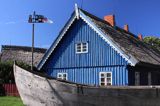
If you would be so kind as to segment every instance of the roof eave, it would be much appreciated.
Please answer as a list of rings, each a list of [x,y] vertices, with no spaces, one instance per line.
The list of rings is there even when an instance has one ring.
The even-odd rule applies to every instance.
[[[140,62],[136,64],[136,66],[140,66],[151,67],[156,69],[156,68],[160,69],[160,65],[158,64],[154,64],[143,62],[140,61]]]
[[[80,12],[80,17],[95,31],[96,31],[97,34],[104,40],[116,51],[127,61],[128,61],[128,62],[131,66],[135,66],[139,61],[133,56],[131,54],[127,54],[122,50],[110,39],[94,24],[85,14],[84,15],[82,11],[78,11]]]

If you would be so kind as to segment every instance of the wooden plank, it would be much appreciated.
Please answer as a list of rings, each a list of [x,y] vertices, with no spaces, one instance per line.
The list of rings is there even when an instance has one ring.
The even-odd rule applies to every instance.
[[[58,81],[54,79],[48,79],[44,77],[36,75],[21,68],[17,66],[14,66],[14,73],[16,82],[21,98],[23,101],[24,105],[31,106],[159,106],[160,104],[160,86],[153,86],[155,87],[149,86],[129,86],[113,87],[115,86],[107,87],[102,87],[86,86],[69,83]],[[79,91],[78,93],[78,89],[82,91],[81,92]],[[80,87],[81,89],[78,88]]]

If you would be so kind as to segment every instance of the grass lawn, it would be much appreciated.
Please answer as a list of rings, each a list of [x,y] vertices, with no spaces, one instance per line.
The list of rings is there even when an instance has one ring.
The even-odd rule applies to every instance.
[[[24,106],[20,98],[16,97],[6,96],[2,97],[0,97],[0,106]]]

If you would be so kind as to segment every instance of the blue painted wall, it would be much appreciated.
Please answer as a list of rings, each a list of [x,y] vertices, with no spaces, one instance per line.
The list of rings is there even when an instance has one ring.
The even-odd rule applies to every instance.
[[[103,72],[107,71],[112,72],[112,79],[113,85],[127,85],[128,83],[128,71],[126,67],[128,63],[113,49],[92,29],[82,20],[80,19],[81,20],[76,20],[70,28],[64,37],[59,43],[55,50],[51,55],[43,67],[44,71],[45,69],[49,75],[56,77],[58,72],[64,72],[68,73],[68,80],[74,82],[86,84],[97,85],[99,84],[99,72]],[[88,53],[80,54],[76,54],[75,49],[75,44],[79,42],[88,42]]]

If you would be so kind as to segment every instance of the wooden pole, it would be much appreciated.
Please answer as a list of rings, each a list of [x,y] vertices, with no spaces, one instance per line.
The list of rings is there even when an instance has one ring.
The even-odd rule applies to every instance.
[[[32,27],[32,58],[31,69],[33,72],[33,68],[34,58],[34,26],[35,26],[33,22]]]

